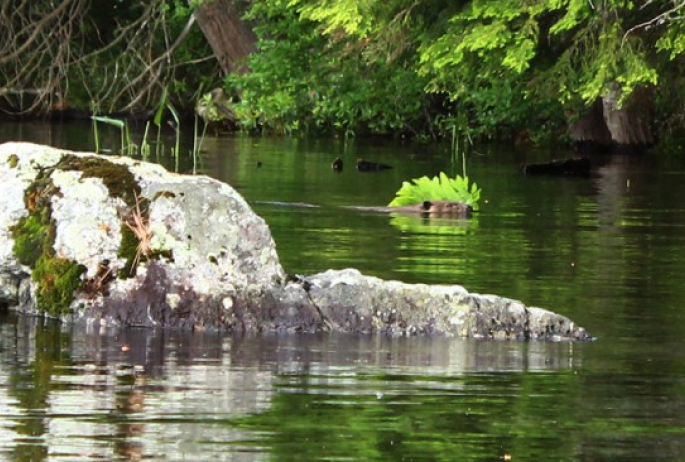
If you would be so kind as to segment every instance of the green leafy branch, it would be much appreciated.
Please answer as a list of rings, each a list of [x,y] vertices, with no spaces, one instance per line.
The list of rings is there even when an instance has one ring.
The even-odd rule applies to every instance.
[[[467,176],[456,175],[456,178],[449,178],[445,173],[441,172],[438,176],[431,178],[425,176],[411,181],[413,182],[403,182],[402,187],[398,191],[395,198],[389,203],[389,207],[411,205],[421,203],[427,201],[446,200],[444,201],[458,202],[470,205],[474,210],[478,210],[478,203],[480,198],[481,190],[474,181],[471,185]]]

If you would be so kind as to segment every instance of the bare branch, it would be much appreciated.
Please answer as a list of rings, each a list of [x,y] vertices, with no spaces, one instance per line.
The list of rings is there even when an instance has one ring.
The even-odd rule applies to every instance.
[[[682,20],[684,16],[671,17],[671,15],[677,12],[685,7],[685,1],[675,2],[674,0],[674,7],[660,14],[649,20],[628,29],[623,36],[621,46],[622,48],[629,35],[640,29],[648,29],[655,25],[659,26],[675,20]],[[651,0],[641,7],[644,8],[653,1]]]
[[[9,54],[4,56],[0,56],[0,65],[4,64],[9,61],[16,58],[22,53],[31,47],[44,31],[44,29],[53,19],[57,18],[70,6],[71,0],[63,0],[55,9],[33,25],[33,31],[29,37],[16,50]]]
[[[157,103],[164,87],[168,86],[181,66],[196,65],[207,60],[190,60],[186,63],[178,63],[175,54],[193,29],[195,18],[191,13],[181,31],[167,12],[168,2],[164,0],[153,0],[131,4],[128,11],[136,11],[135,19],[120,23],[113,17],[114,27],[102,31],[90,9],[92,0],[0,0],[0,98],[7,102],[2,109],[19,113],[48,111],[57,102],[60,108],[69,100],[69,91],[78,88],[81,106],[84,96],[89,97],[94,108],[111,112],[118,110],[139,111],[149,109]]]

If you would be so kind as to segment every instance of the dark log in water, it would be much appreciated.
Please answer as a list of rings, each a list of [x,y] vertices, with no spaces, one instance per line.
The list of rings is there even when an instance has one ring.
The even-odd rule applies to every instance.
[[[522,172],[527,175],[558,175],[563,176],[567,175],[584,176],[589,176],[591,168],[591,163],[589,159],[585,157],[574,158],[563,160],[554,160],[547,163],[527,164],[522,167]]]

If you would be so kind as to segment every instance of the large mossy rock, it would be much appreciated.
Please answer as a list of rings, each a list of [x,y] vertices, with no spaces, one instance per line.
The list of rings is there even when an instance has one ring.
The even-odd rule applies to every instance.
[[[0,305],[27,313],[53,316],[68,321],[82,321],[100,326],[132,325],[194,329],[307,332],[330,331],[399,334],[434,334],[482,338],[584,340],[591,337],[567,318],[505,298],[472,294],[459,286],[412,285],[365,276],[355,270],[329,271],[318,275],[287,277],[280,264],[268,226],[230,186],[204,176],[176,175],[159,166],[126,158],[71,152],[25,143],[0,144]]]
[[[260,294],[264,287],[282,280],[284,276],[269,229],[263,219],[254,214],[241,196],[229,186],[203,176],[183,176],[170,173],[160,166],[126,158],[67,152],[43,146],[20,143],[0,145],[0,273],[7,282],[3,289],[5,304],[17,305],[22,311],[108,323],[197,327],[223,324],[222,316],[235,297],[252,297],[252,292]],[[138,251],[139,240],[126,223],[135,224],[133,217],[137,211],[149,237],[147,256]]]

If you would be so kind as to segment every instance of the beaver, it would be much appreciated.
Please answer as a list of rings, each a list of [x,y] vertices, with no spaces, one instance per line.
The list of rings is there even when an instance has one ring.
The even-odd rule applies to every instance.
[[[469,205],[464,203],[440,200],[438,201],[424,201],[423,203],[419,204],[421,213],[439,216],[468,216],[473,212],[473,208]],[[412,206],[416,208],[416,205]]]
[[[464,218],[470,217],[473,211],[472,207],[463,203],[440,200],[436,201],[423,201],[425,202],[410,205],[389,207],[385,206],[342,206],[342,208],[361,211],[385,213],[397,213],[405,215],[418,215],[424,217],[441,217]],[[319,208],[322,206],[305,203],[291,203],[281,202],[259,201],[260,204],[287,206],[310,208]]]
[[[372,207],[352,206],[344,207],[352,209],[375,212],[392,212],[409,215],[419,215],[425,217],[443,217],[466,218],[471,216],[473,209],[471,206],[463,203],[441,200],[436,201],[425,201],[421,203],[403,206],[383,207]]]

